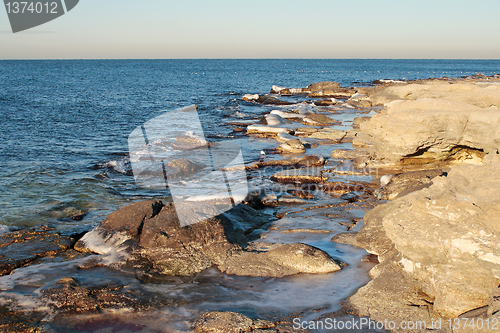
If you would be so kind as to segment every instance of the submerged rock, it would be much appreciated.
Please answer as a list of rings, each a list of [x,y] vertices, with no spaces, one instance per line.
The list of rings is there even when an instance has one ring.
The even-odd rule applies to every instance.
[[[192,162],[186,159],[182,158],[183,159],[178,159],[170,161],[165,164],[165,168],[166,174],[169,179],[177,179],[183,177],[187,177],[192,175],[206,167],[206,166],[200,163]]]
[[[494,152],[500,147],[500,111],[500,87],[497,83],[457,82],[426,82],[426,83],[390,86],[374,94],[369,98],[375,103],[382,103],[386,105],[386,109],[369,120],[360,124],[360,129],[372,137],[377,158],[391,162],[419,163],[423,164],[435,161],[458,161],[462,163],[481,164],[484,155]]]
[[[307,116],[303,118],[302,122],[307,125],[318,126],[325,126],[329,125],[340,124],[340,122],[328,117],[328,116],[323,115],[319,114],[313,114],[311,113],[306,115]]]
[[[29,264],[40,258],[49,257],[56,255],[70,249],[75,240],[69,237],[62,236],[55,231],[55,229],[42,226],[13,232],[8,232],[0,235],[0,276],[9,274],[15,269]]]
[[[292,153],[296,154],[301,153],[305,153],[306,150],[300,139],[291,139],[293,140],[288,140],[279,146],[278,150],[282,153]]]
[[[256,319],[252,319],[240,313],[227,311],[222,312],[220,311],[213,311],[202,314],[199,318],[197,318],[193,324],[194,332],[203,333],[226,333],[257,332],[277,332],[274,330],[269,330],[261,331],[261,329],[267,329],[276,327],[276,324],[270,321]]]
[[[312,134],[308,136],[308,138],[321,139],[333,141],[333,143],[339,143],[346,136],[346,132],[329,128],[325,128]]]
[[[188,207],[181,206],[187,216],[191,215],[193,220],[201,222],[181,227],[177,216],[178,210],[172,203],[164,205],[158,201],[146,201],[128,205],[111,214],[97,227],[87,234],[76,244],[75,248],[84,251],[90,251],[102,254],[113,254],[127,264],[161,274],[174,275],[190,275],[200,272],[213,265],[217,265],[220,270],[229,274],[279,277],[296,273],[332,272],[338,270],[336,262],[322,251],[303,244],[266,244],[271,250],[267,251],[258,244],[249,244],[245,235],[269,223],[272,218],[256,211],[248,206],[240,204],[228,212],[216,215],[216,203],[198,202]],[[200,220],[199,215],[215,217]]]

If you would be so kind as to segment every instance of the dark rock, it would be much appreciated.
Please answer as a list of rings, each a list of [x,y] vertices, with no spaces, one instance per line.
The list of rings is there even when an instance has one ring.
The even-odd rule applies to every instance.
[[[323,178],[320,170],[316,168],[309,168],[305,169],[293,169],[281,171],[271,176],[271,180],[278,182],[285,183],[319,183],[323,181]]]
[[[213,265],[217,265],[220,270],[229,274],[278,277],[300,273],[323,273],[336,271],[341,268],[326,253],[303,244],[265,244],[271,249],[268,251],[256,245],[249,245],[245,235],[269,223],[272,218],[245,205],[238,205],[226,213],[216,215],[216,202],[197,202],[190,205],[181,205],[176,207],[171,203],[164,205],[158,201],[145,201],[124,207],[111,214],[98,226],[79,240],[75,248],[105,254],[113,247],[130,266],[150,269],[154,273],[173,275],[190,275],[200,272]],[[180,225],[178,214],[199,222],[185,226]],[[206,216],[215,216],[207,219]]]
[[[182,135],[184,136],[180,136],[176,137],[176,141],[175,142],[171,144],[172,148],[180,150],[189,150],[201,148],[206,147],[208,146],[208,142],[203,138],[197,137],[198,136],[186,135]]]
[[[166,174],[169,179],[177,179],[183,177],[188,177],[192,175],[198,171],[206,167],[206,166],[200,163],[195,163],[183,158],[182,159],[178,159],[170,161],[165,165]]]
[[[316,126],[324,126],[329,125],[340,124],[340,122],[328,117],[328,116],[317,114],[310,113],[305,117],[304,117],[302,121],[304,124]]]
[[[289,105],[293,104],[293,103],[281,100],[279,98],[272,96],[265,95],[263,96],[259,96],[259,98],[255,101],[257,102],[266,105]]]
[[[15,269],[29,264],[37,259],[58,254],[69,249],[74,242],[71,238],[59,235],[53,228],[43,227],[32,228],[19,231],[5,233],[0,236],[0,276],[8,274]]]
[[[339,83],[331,81],[323,81],[321,82],[313,83],[306,87],[304,90],[312,92],[315,91],[319,91],[327,89],[335,89],[339,88]]]
[[[276,324],[272,322],[258,319],[252,319],[242,314],[228,311],[226,312],[213,311],[202,314],[194,323],[193,326],[195,332],[204,333],[231,333],[250,332],[261,329],[275,328]]]

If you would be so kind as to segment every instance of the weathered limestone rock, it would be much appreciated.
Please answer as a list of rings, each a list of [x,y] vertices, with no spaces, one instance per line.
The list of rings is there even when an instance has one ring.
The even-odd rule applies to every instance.
[[[328,117],[328,116],[317,114],[309,113],[303,118],[302,122],[307,125],[318,126],[325,126],[329,125],[340,124],[340,122]]]
[[[311,134],[308,138],[321,139],[330,140],[334,142],[332,143],[337,143],[341,141],[346,136],[346,132],[329,128],[325,128],[317,132]]]
[[[206,166],[200,163],[192,162],[186,159],[182,158],[183,159],[178,159],[170,161],[165,164],[165,169],[168,179],[176,179],[182,177],[187,177],[193,174],[206,167]]]
[[[245,205],[238,205],[230,211],[217,215],[216,202],[198,202],[188,207],[181,206],[185,211],[183,216],[191,216],[194,221],[200,222],[181,227],[177,215],[176,207],[171,203],[164,205],[158,201],[146,201],[128,205],[111,214],[97,227],[88,233],[75,245],[75,249],[111,255],[135,267],[147,268],[156,273],[171,275],[190,275],[200,272],[213,265],[217,265],[221,270],[229,274],[278,277],[300,273],[324,273],[339,270],[340,266],[325,253],[308,245],[300,244],[266,244],[268,251],[256,244],[250,246],[245,235],[269,223],[270,217],[260,213]],[[197,216],[215,216],[208,219],[202,219]]]
[[[375,195],[378,199],[387,200],[392,200],[424,188],[431,186],[433,178],[444,174],[442,170],[438,169],[431,169],[433,170],[414,171],[412,172],[400,173],[390,176],[390,181],[375,191]]]
[[[386,109],[369,120],[360,124],[360,129],[372,137],[377,158],[388,163],[399,162],[405,158],[408,163],[426,163],[437,160],[454,160],[462,163],[481,164],[484,155],[495,152],[500,148],[500,85],[497,81],[492,83],[462,82],[452,84],[438,81],[438,82],[390,86],[370,96],[373,103],[382,103],[386,105]],[[457,156],[457,150],[462,152]]]
[[[305,153],[306,150],[300,139],[294,139],[292,140],[288,140],[279,146],[279,151],[283,153]]]
[[[447,177],[435,177],[430,187],[407,195],[377,207],[365,215],[365,225],[358,234],[356,241],[370,252],[378,255],[381,263],[387,262],[394,267],[399,267],[406,278],[415,280],[419,291],[437,314],[447,318],[453,318],[467,311],[488,305],[489,296],[500,284],[500,184],[500,165],[477,166],[463,165],[452,168]],[[353,302],[362,307],[367,298],[362,297]],[[370,294],[383,292],[371,290]],[[376,310],[370,307],[369,312]],[[363,287],[357,294],[364,291]]]

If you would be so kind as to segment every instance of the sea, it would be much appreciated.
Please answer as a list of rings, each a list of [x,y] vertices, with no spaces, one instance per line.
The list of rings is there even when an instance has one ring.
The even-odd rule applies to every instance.
[[[335,81],[346,87],[369,86],[376,80],[408,80],[445,77],[456,78],[478,74],[491,75],[500,73],[500,60],[286,59],[172,59],[164,60],[0,60],[0,233],[40,225],[52,227],[64,234],[73,234],[88,230],[104,219],[107,215],[126,204],[150,198],[166,198],[170,193],[137,186],[131,169],[129,155],[129,135],[137,128],[152,119],[173,110],[196,105],[205,138],[211,142],[235,141],[240,145],[244,163],[249,164],[262,158],[262,153],[278,145],[267,140],[250,140],[235,134],[233,122],[257,121],[266,113],[279,107],[258,105],[240,99],[245,94],[268,94],[273,85],[297,88],[321,81]],[[322,297],[337,293],[335,304],[369,280],[366,266],[335,280],[325,277],[307,277],[268,281],[251,281],[269,292],[264,296],[254,295],[239,308],[254,314],[272,305],[290,312],[301,309],[288,306],[297,298],[302,296],[305,308],[323,307]],[[219,290],[226,298],[220,305],[204,306],[211,309],[233,308],[245,298],[238,292],[229,295]],[[345,247],[341,252],[355,264],[365,253]],[[193,307],[175,316],[186,319],[195,316]],[[200,285],[197,290],[176,292],[190,294],[209,292]],[[154,286],[155,290],[172,291],[172,285]],[[181,331],[183,326],[178,320],[172,327]],[[317,151],[327,157],[329,152],[323,148]],[[343,120],[342,113],[330,116]],[[337,306],[330,304],[328,310],[332,311]],[[323,239],[314,245],[321,247]],[[249,281],[237,280],[235,284]],[[208,272],[215,276],[220,273]]]

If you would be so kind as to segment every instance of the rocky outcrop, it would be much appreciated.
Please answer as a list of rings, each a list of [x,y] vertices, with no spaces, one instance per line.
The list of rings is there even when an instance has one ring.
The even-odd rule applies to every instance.
[[[85,235],[74,247],[81,251],[89,251],[112,256],[116,262],[166,275],[192,275],[214,265],[228,274],[279,277],[300,273],[325,273],[341,270],[340,265],[325,253],[320,250],[304,244],[266,244],[266,249],[257,244],[249,244],[245,235],[269,223],[272,219],[243,204],[238,205],[228,212],[217,214],[217,202],[198,202],[194,205],[184,206],[178,209],[171,203],[164,205],[158,201],[146,201],[128,205],[111,214],[97,227]],[[179,209],[186,209],[182,214],[200,222],[181,227],[177,215]],[[216,216],[208,219],[199,216]]]
[[[477,308],[494,306],[491,295],[497,291],[500,280],[500,171],[500,165],[478,166],[463,165],[452,168],[448,175],[434,178],[431,186],[379,206],[365,215],[365,224],[356,238],[358,244],[379,257],[381,264],[370,272],[374,280],[350,298],[350,303],[376,320],[387,318],[388,314],[400,318],[414,318],[411,311],[416,311],[415,304],[433,317],[454,318],[466,312]],[[405,287],[393,289],[391,285]]]
[[[313,83],[308,86],[304,88],[289,88],[281,87],[273,85],[271,89],[271,94],[288,95],[304,95],[315,98],[318,97],[325,97],[337,99],[347,99],[356,94],[357,89],[347,88],[339,86],[339,83],[330,81],[325,81],[321,82]]]
[[[374,104],[385,104],[385,109],[380,113],[375,115],[368,121],[359,124],[361,130],[372,137],[376,156],[388,164],[402,162],[406,164],[425,164],[435,161],[457,161],[461,163],[481,164],[484,156],[491,153],[496,153],[500,147],[500,85],[496,82],[485,83],[471,82],[459,82],[451,83],[441,81],[390,86],[376,92],[369,97]]]
[[[15,269],[29,264],[40,258],[53,256],[68,250],[74,244],[75,240],[69,237],[63,236],[57,233],[54,229],[41,226],[42,227],[31,228],[13,232],[8,232],[0,235],[0,276],[8,274]]]
[[[445,173],[439,169],[431,169],[433,170],[428,170],[400,173],[393,175],[387,175],[382,177],[381,181],[381,188],[377,189],[374,193],[378,199],[387,200],[391,200],[430,186],[432,185],[432,179],[439,176],[441,176]],[[384,185],[383,182],[387,182]]]

